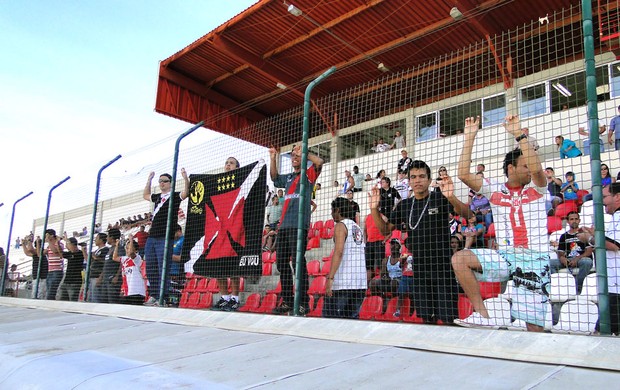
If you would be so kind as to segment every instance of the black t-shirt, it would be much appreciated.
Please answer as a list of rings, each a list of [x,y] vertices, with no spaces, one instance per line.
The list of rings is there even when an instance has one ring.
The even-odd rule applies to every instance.
[[[582,255],[585,251],[587,246],[576,236],[579,234],[573,234],[566,232],[561,235],[559,241],[558,250],[563,251],[566,258],[570,259],[577,256]]]
[[[45,279],[47,278],[48,270],[48,266],[47,257],[43,256],[41,261],[40,274],[40,279]],[[32,280],[37,279],[37,273],[39,265],[39,256],[35,254],[32,258]]]
[[[171,194],[168,200],[162,204],[160,208],[153,218],[149,232],[149,237],[160,238],[164,238],[166,234],[167,221],[168,215],[169,205],[168,201],[173,200],[173,213],[172,220],[171,239],[174,235],[176,226],[178,222],[178,211],[181,201],[180,192],[176,192]],[[161,201],[161,194],[152,194],[151,199],[156,208]]]
[[[91,261],[89,278],[95,278],[99,277],[103,270],[105,258],[109,252],[110,248],[106,246],[99,248],[94,252]],[[95,256],[99,258],[99,260],[95,259]]]
[[[549,182],[547,188],[548,188],[548,192],[553,196],[563,197],[561,190],[561,186],[554,182],[555,181],[550,181],[552,182]]]
[[[397,168],[399,170],[404,172],[408,172],[410,169],[413,162],[411,158],[409,157],[405,157],[407,158],[401,158],[398,163]]]
[[[379,212],[387,216],[390,215],[391,212],[397,199],[401,199],[399,192],[395,188],[391,187],[387,190],[380,188],[380,193]]]
[[[451,269],[450,228],[448,224],[450,208],[450,204],[446,197],[439,193],[431,192],[427,198],[418,200],[413,197],[400,201],[394,210],[389,216],[389,222],[397,226],[395,228],[408,232],[406,246],[413,256],[414,273],[441,269],[446,270]]]
[[[74,252],[66,251],[63,252],[63,256],[67,261],[67,267],[65,273],[65,277],[64,282],[70,284],[81,284],[82,280],[81,272],[83,268],[84,257],[81,251]]]

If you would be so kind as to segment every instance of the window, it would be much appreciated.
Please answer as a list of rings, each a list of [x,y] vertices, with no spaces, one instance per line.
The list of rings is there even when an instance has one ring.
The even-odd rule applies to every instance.
[[[499,95],[483,99],[482,104],[482,127],[487,127],[495,125],[502,123],[506,115],[506,107],[505,94]]]
[[[417,118],[417,133],[416,142],[422,142],[437,138],[438,136],[437,116],[437,112],[424,115]]]
[[[614,64],[610,64],[610,71],[609,73],[611,77],[609,85],[611,90],[611,97],[620,97],[620,63],[616,63]]]
[[[521,118],[526,118],[547,113],[547,92],[546,83],[544,83],[528,87],[520,90],[520,114]]]
[[[372,149],[374,143],[380,139],[385,143],[392,144],[396,131],[399,131],[404,137],[406,128],[406,122],[404,118],[393,122],[386,123],[343,136],[339,137],[340,151],[340,155],[341,161],[344,160],[360,157],[374,153]]]
[[[318,156],[324,160],[324,163],[329,163],[330,161],[331,148],[330,145],[331,145],[330,141],[328,141],[315,145],[309,146],[309,152],[310,152]]]
[[[470,102],[445,109],[440,111],[440,136],[451,136],[457,134],[462,133],[466,117],[475,117],[481,115],[481,100],[475,100],[477,101]]]

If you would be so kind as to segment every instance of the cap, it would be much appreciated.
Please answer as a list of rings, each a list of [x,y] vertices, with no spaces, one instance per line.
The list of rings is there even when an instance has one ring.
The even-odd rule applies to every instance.
[[[393,244],[398,244],[400,247],[401,245],[400,241],[396,238],[392,238],[390,241],[390,245]]]
[[[401,153],[403,152],[407,152],[407,150],[405,149],[403,149],[402,148]]]

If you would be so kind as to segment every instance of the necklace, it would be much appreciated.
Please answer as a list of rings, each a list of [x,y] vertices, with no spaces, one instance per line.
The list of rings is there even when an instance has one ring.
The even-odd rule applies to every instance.
[[[422,218],[428,207],[430,200],[431,195],[429,194],[426,203],[418,218],[416,223],[415,226],[412,226],[412,221],[413,213],[415,202],[416,201],[415,197],[413,198],[412,205],[409,217],[409,227],[411,231],[414,231],[418,226]]]

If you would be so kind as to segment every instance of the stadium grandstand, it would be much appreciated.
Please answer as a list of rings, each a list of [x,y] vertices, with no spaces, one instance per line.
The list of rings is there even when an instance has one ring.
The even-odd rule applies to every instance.
[[[607,286],[605,275],[616,274],[614,266],[620,248],[605,250],[601,237],[618,237],[618,232],[588,229],[597,221],[611,222],[613,210],[604,216],[603,196],[615,196],[611,187],[620,176],[620,153],[613,121],[620,113],[620,1],[591,1],[592,11],[584,11],[582,1],[459,0],[454,2],[361,0],[324,1],[299,0],[292,3],[262,0],[160,63],[155,111],[221,133],[208,143],[194,144],[191,133],[183,139],[177,160],[172,153],[120,178],[103,175],[97,205],[80,193],[68,195],[71,206],[32,221],[34,236],[44,236],[43,227],[72,235],[92,251],[86,269],[93,271],[95,231],[121,230],[120,247],[144,230],[152,233],[162,194],[172,185],[180,195],[162,239],[163,266],[150,271],[149,243],[137,250],[147,263],[142,277],[150,282],[142,301],[169,312],[160,318],[192,325],[184,309],[212,313],[203,323],[226,329],[279,334],[299,315],[305,328],[293,334],[311,338],[312,322],[317,317],[354,318],[349,342],[358,334],[393,331],[401,338],[411,326],[414,337],[437,338],[426,347],[418,340],[384,343],[416,349],[618,371],[620,365],[605,353],[616,350],[617,318],[608,320],[617,286]],[[518,264],[509,276],[487,280],[483,256],[493,251]],[[546,348],[557,340],[538,337],[562,337],[566,349],[583,348],[569,358],[518,350],[510,340],[522,346],[540,342]],[[26,298],[32,296],[32,258],[18,251],[18,269],[23,278],[16,296]],[[480,266],[466,269],[479,280],[474,295],[461,274],[458,252],[476,254]],[[513,253],[519,248],[547,254],[539,271]],[[306,118],[303,94],[311,83],[332,67],[336,69],[313,88]],[[609,346],[598,362],[581,337]],[[485,328],[465,343],[453,321],[466,327]],[[185,241],[172,255],[174,239],[164,239],[178,224]],[[271,319],[266,330],[246,319],[253,313]],[[502,190],[513,217],[498,214]],[[521,207],[540,198],[540,208],[522,213]],[[345,296],[353,307],[349,310],[334,302]],[[80,301],[105,302],[82,292]],[[577,261],[589,257],[583,276]],[[359,240],[365,242],[365,253],[354,252]],[[139,308],[139,315],[150,320],[149,308]],[[516,196],[512,180],[524,180]],[[515,148],[520,149],[517,159],[505,162]],[[320,322],[326,334],[339,331]],[[489,316],[480,316],[479,297]],[[525,334],[525,330],[544,330],[544,335]],[[567,233],[579,238],[567,247]],[[169,184],[164,173],[174,173],[175,182]],[[97,290],[97,281],[90,279],[88,289]],[[501,353],[482,339],[501,345]],[[604,164],[609,173],[597,173]]]

